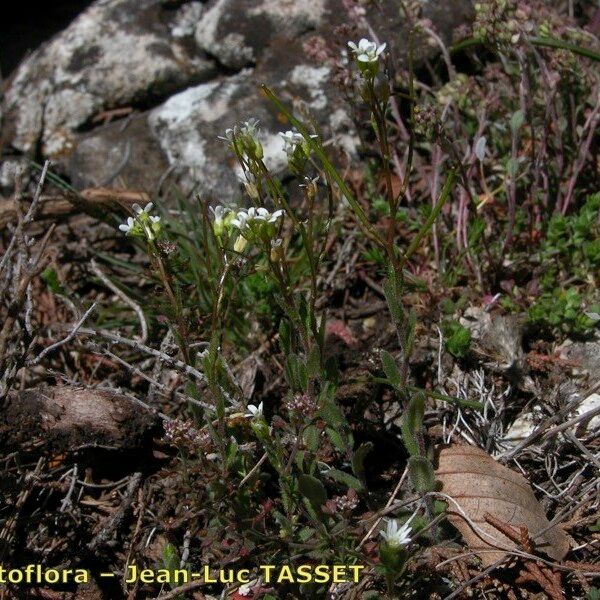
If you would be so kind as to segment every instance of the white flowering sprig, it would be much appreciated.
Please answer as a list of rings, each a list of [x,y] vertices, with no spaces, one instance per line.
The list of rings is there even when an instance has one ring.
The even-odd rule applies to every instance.
[[[288,131],[278,133],[284,142],[284,150],[287,155],[289,169],[298,174],[302,174],[307,161],[310,155],[310,147],[302,134],[295,130],[288,130]],[[311,135],[310,138],[317,138],[317,135]]]
[[[241,238],[248,242],[256,243],[261,241],[270,240],[275,237],[279,223],[284,215],[284,211],[280,209],[273,212],[272,213],[263,207],[251,207],[245,211],[245,209],[239,210],[230,223],[232,227],[238,229]],[[238,239],[233,250],[242,251],[246,244]]]
[[[407,546],[411,541],[409,535],[412,528],[408,522],[401,527],[398,526],[398,521],[394,519],[389,519],[387,522],[387,526],[385,530],[380,531],[380,534],[388,545],[393,546]]]
[[[295,152],[299,146],[301,146],[304,142],[304,137],[298,132],[294,130],[288,130],[288,131],[278,133],[284,142],[284,150],[288,156],[292,156]]]
[[[125,223],[119,225],[119,229],[124,232],[129,236],[145,238],[149,241],[155,240],[160,234],[162,230],[160,220],[160,216],[154,216],[149,214],[154,204],[150,202],[143,208],[137,203],[132,206],[135,216],[133,217],[128,217]]]
[[[235,125],[231,128],[226,129],[225,133],[225,137],[218,136],[229,143],[231,147],[238,156],[253,161],[258,161],[262,159],[264,155],[263,147],[258,139],[259,127],[259,120],[252,118],[244,122]]]
[[[411,531],[410,521],[399,527],[397,520],[393,519],[389,519],[385,530],[381,530],[380,534],[383,539],[379,547],[379,553],[381,561],[386,569],[388,578],[388,585],[391,586],[393,580],[403,572],[408,558],[407,546],[411,543],[411,539],[409,535]]]
[[[374,77],[378,73],[380,59],[388,44],[384,43],[379,45],[363,37],[358,44],[351,41],[348,42],[348,45],[355,56],[359,69],[364,76],[370,78]]]

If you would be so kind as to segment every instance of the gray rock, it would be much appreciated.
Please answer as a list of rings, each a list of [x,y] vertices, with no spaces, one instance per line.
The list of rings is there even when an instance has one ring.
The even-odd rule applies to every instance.
[[[586,372],[590,374],[597,374],[600,369],[600,341],[596,340],[584,342],[573,342],[569,340],[563,344],[559,351],[560,358],[570,361],[576,365],[578,370]]]
[[[294,0],[217,0],[205,13],[196,28],[195,36],[199,47],[227,67],[237,69],[256,63],[261,54],[269,45],[274,36],[282,36],[293,39],[305,32],[317,28],[322,22],[325,13],[328,9],[329,0],[305,0],[301,2]]]
[[[65,165],[74,186],[78,189],[93,187],[115,187],[145,191],[152,195],[169,168],[168,162],[162,151],[159,143],[147,125],[147,113],[138,113],[127,118],[95,129],[78,137],[77,146]]]
[[[0,109],[4,117],[0,138],[22,152],[52,157],[78,187],[108,186],[139,188],[152,192],[165,175],[186,192],[194,191],[227,202],[241,193],[231,155],[218,136],[237,121],[257,117],[261,122],[266,161],[273,170],[279,171],[286,165],[278,132],[289,128],[260,91],[260,83],[274,88],[283,101],[310,116],[326,140],[335,139],[334,147],[352,156],[357,152],[358,138],[339,90],[332,83],[331,66],[325,62],[316,63],[304,54],[303,43],[314,34],[332,43],[335,26],[350,22],[341,0],[248,0],[172,1],[98,0],[56,38],[33,54],[16,72]],[[366,16],[381,39],[387,41],[391,52],[401,57],[405,54],[403,20],[395,3],[384,3],[383,13],[371,6]],[[469,0],[452,0],[441,9],[436,3],[422,0],[424,16],[429,18],[446,41],[455,27],[467,20],[471,10]],[[125,120],[97,127],[94,117],[106,110],[126,107],[135,109]],[[417,52],[419,57],[436,51],[428,46]]]
[[[241,172],[233,161],[229,148],[219,137],[236,122],[253,117],[259,119],[261,124],[260,140],[263,146],[265,163],[275,173],[281,173],[287,165],[282,140],[278,133],[288,127],[280,121],[273,107],[260,92],[259,82],[275,87],[283,99],[301,101],[322,127],[325,136],[335,133],[339,138],[340,145],[351,153],[355,151],[357,142],[350,119],[342,102],[334,93],[328,80],[330,67],[299,63],[288,64],[280,62],[275,69],[267,62],[262,68],[245,69],[236,75],[196,86],[169,98],[164,104],[151,111],[148,120],[150,126],[169,162],[175,169],[173,174],[178,184],[186,191],[190,191],[192,187],[202,195],[228,200],[239,194],[240,186],[238,180]],[[292,51],[289,56],[300,56]]]
[[[156,2],[138,2],[134,0],[99,0],[79,16],[67,29],[36,51],[18,68],[6,94],[3,104],[4,138],[9,140],[13,147],[27,153],[33,152],[40,144],[44,156],[55,157],[70,152],[75,140],[74,131],[89,123],[94,115],[105,109],[146,103],[163,98],[190,84],[210,78],[215,72],[214,63],[185,42],[186,30],[188,38],[194,29],[185,26],[191,12],[199,17],[201,5],[194,1],[173,14]]]

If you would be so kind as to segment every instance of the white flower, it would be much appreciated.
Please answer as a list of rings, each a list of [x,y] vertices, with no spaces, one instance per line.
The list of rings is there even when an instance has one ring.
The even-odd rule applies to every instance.
[[[210,206],[209,208],[213,215],[213,230],[216,236],[218,237],[222,236],[225,231],[227,227],[228,222],[230,218],[231,211],[228,209],[220,205],[214,207]]]
[[[265,223],[274,224],[282,217],[285,212],[281,209],[271,213],[266,209],[262,207],[250,207],[247,211],[241,210],[236,214],[235,218],[231,221],[231,225],[243,232],[250,228],[255,224]]]
[[[250,404],[246,407],[248,411],[245,416],[249,418],[257,418],[262,417],[263,413],[263,402],[262,402],[257,406]]]
[[[149,201],[143,209],[138,203],[133,204],[132,207],[137,216],[138,222],[141,217],[141,219],[148,218],[153,223],[157,223],[161,220],[160,216],[155,216],[149,215],[149,211],[153,208],[153,203]]]
[[[135,221],[132,217],[128,217],[126,223],[120,224],[119,227],[120,230],[126,233],[128,233],[133,229],[135,225]]]
[[[292,156],[296,150],[296,148],[302,145],[304,141],[304,136],[296,130],[288,130],[288,131],[278,133],[284,142],[284,150],[288,156]],[[317,135],[310,135],[311,138],[317,138]]]
[[[214,226],[222,226],[225,217],[228,212],[226,208],[221,205],[214,207],[210,206],[209,209],[213,213],[214,221]]]
[[[240,210],[236,215],[234,219],[231,220],[231,225],[235,227],[241,231],[245,230],[247,227],[248,215],[244,210]]]
[[[386,48],[387,44],[385,43],[378,46],[376,43],[364,38],[359,41],[358,45],[353,42],[348,42],[348,45],[355,55],[359,62],[370,63],[374,63],[378,61],[380,56]]]
[[[143,209],[139,204],[135,203],[132,206],[132,207],[134,211],[137,215],[141,216],[143,213],[148,214],[149,212],[153,207],[153,203],[149,201]]]
[[[252,589],[250,585],[248,584],[243,584],[238,588],[237,593],[242,596],[248,596],[252,593]]]
[[[380,531],[380,535],[384,538],[388,545],[393,546],[401,546],[408,545],[411,541],[409,534],[411,530],[411,526],[407,523],[399,528],[397,520],[393,519],[389,519],[387,522],[387,527],[385,531]]]
[[[254,137],[258,130],[259,120],[255,118],[251,118],[241,124],[237,124],[232,128],[225,129],[225,137],[219,136],[219,139],[223,139],[232,143],[233,143],[235,139],[241,136],[247,136]]]
[[[145,237],[149,240],[153,240],[155,236],[160,230],[160,216],[153,216],[148,213],[153,207],[153,203],[149,201],[143,209],[138,203],[131,205],[136,217],[128,217],[126,222],[119,225],[119,229],[129,235],[141,237]]]
[[[298,132],[294,130],[288,130],[288,131],[278,133],[284,142],[284,150],[288,155],[288,156],[293,154],[298,146],[304,142],[304,137]]]

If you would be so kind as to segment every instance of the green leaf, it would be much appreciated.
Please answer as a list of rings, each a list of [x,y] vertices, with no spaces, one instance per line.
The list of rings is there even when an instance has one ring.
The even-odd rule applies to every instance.
[[[425,396],[419,393],[414,395],[411,399],[402,417],[401,422],[402,440],[407,450],[411,456],[419,456],[422,452],[418,440],[418,434],[422,426],[422,422],[424,414]]]
[[[522,110],[517,110],[512,116],[510,122],[510,127],[513,135],[517,133],[521,127],[524,121],[525,116]]]
[[[519,170],[519,162],[517,158],[510,158],[507,162],[507,173],[511,179],[515,180]]]
[[[340,428],[345,427],[347,423],[343,413],[339,407],[331,397],[327,394],[322,394],[321,401],[321,407],[319,411],[319,414],[324,421],[329,425],[335,428]]]
[[[41,274],[41,278],[48,287],[54,294],[61,295],[65,295],[65,292],[59,280],[56,270],[48,266]]]
[[[363,491],[364,487],[360,480],[352,475],[337,469],[333,468],[322,474],[325,476],[332,479],[337,482],[342,484],[349,488],[359,491]]]
[[[414,430],[411,430],[404,417],[401,421],[402,440],[405,447],[411,456],[420,456],[420,447]]]
[[[317,451],[319,442],[319,431],[316,427],[311,425],[305,429],[304,434],[304,439],[306,446],[309,451],[314,453]]]
[[[363,485],[366,485],[366,474],[364,462],[368,454],[373,450],[374,446],[373,442],[367,442],[360,445],[358,449],[353,453],[352,460],[352,468],[354,473],[359,480],[363,482]]]
[[[292,337],[290,325],[288,321],[283,317],[280,322],[279,331],[279,341],[281,348],[283,352],[286,356],[290,354],[291,350],[292,341]]]
[[[308,500],[315,510],[320,512],[321,506],[325,504],[327,500],[327,493],[324,486],[320,480],[310,475],[303,474],[298,477],[298,482],[300,493]]]
[[[385,350],[381,350],[380,355],[382,361],[383,369],[389,382],[396,388],[400,388],[402,384],[402,377],[394,359],[390,353]]]
[[[174,571],[175,569],[179,569],[180,561],[178,551],[174,545],[168,542],[164,547],[162,553],[162,561],[164,568],[170,571]]]
[[[421,393],[416,393],[411,399],[403,417],[411,431],[416,432],[421,428],[424,416],[425,404],[425,396]]]
[[[413,456],[409,458],[408,464],[410,477],[416,490],[421,493],[431,492],[435,490],[435,475],[433,466],[428,458]]]
[[[319,377],[321,373],[321,358],[319,346],[315,345],[311,348],[307,364],[307,368],[308,376],[314,379]]]
[[[326,432],[328,436],[332,443],[339,452],[344,453],[347,449],[348,444],[345,440],[343,435],[338,429],[334,429],[330,427],[326,427]]]
[[[397,324],[402,322],[404,318],[404,312],[400,298],[400,291],[393,277],[390,277],[383,282],[383,289],[391,316]]]

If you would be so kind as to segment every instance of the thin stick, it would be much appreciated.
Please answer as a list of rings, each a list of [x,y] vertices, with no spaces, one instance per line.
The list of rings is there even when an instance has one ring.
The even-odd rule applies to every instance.
[[[92,258],[91,263],[92,270],[101,281],[107,287],[136,313],[141,327],[141,334],[138,339],[142,343],[146,343],[148,336],[148,326],[142,308],[114,284],[102,271],[96,261]]]
[[[87,310],[79,321],[75,325],[70,333],[63,339],[45,348],[36,358],[28,362],[29,366],[37,365],[45,356],[57,348],[62,346],[75,338],[79,330],[88,317],[93,311],[97,305],[95,301],[91,307]]]
[[[408,465],[404,471],[401,477],[386,504],[384,510],[390,507],[395,499],[400,490],[403,483],[408,473]],[[371,527],[368,532],[363,538],[359,544],[356,548],[357,552],[363,545],[371,536],[380,523],[383,518],[382,514],[375,522]]]
[[[248,473],[241,481],[238,486],[238,489],[242,487],[253,475],[260,467],[264,462],[267,458],[267,453],[265,452],[257,463]]]

